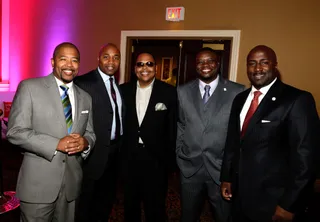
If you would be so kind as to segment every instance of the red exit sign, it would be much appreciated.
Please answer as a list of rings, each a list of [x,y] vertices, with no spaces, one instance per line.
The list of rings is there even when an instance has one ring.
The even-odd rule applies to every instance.
[[[185,11],[184,7],[167,7],[166,10],[166,20],[169,21],[179,21],[184,20],[184,17]]]

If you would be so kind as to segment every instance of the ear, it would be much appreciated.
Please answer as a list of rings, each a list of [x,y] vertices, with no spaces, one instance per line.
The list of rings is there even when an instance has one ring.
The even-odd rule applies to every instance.
[[[53,69],[54,66],[54,60],[55,59],[51,58],[51,63]]]

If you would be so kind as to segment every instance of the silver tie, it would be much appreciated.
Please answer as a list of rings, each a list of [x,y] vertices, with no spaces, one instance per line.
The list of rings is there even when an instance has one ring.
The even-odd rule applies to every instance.
[[[210,87],[211,89],[210,85],[207,85],[204,87],[205,91],[203,98],[204,105],[205,104],[206,104],[210,97]]]

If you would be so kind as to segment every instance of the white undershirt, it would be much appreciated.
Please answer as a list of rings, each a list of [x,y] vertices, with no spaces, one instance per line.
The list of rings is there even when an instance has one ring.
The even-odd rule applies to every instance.
[[[142,122],[146,112],[151,95],[154,82],[154,78],[153,80],[147,87],[141,88],[138,80],[137,82],[136,101],[136,108],[138,121],[140,126]],[[139,143],[143,143],[142,139],[139,136]]]
[[[240,114],[240,130],[242,130],[243,123],[246,115],[248,111],[251,104],[251,102],[254,96],[254,92],[257,91],[259,91],[253,85],[251,88],[251,91],[248,96]],[[259,89],[259,90],[262,94],[261,94],[258,99],[259,105],[260,103],[271,87],[277,79],[276,77],[271,83],[266,86],[263,87]]]

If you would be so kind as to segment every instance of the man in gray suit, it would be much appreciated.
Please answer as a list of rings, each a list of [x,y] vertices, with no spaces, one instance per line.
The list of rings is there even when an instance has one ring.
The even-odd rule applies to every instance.
[[[196,57],[196,70],[199,78],[178,88],[179,112],[178,121],[177,146],[176,150],[177,158],[177,163],[180,169],[181,175],[181,207],[182,211],[181,222],[195,222],[199,220],[204,202],[207,196],[211,205],[212,205],[215,222],[224,222],[229,221],[230,215],[230,203],[222,199],[220,192],[220,183],[219,179],[229,118],[232,102],[235,96],[239,93],[244,90],[244,86],[224,79],[218,75],[219,65],[220,67],[219,58],[216,52],[210,48],[203,48],[198,53]]]
[[[79,194],[82,177],[82,170],[81,165],[82,161],[88,154],[95,141],[92,123],[92,115],[91,98],[88,94],[73,83],[73,79],[78,73],[80,57],[77,47],[71,43],[65,42],[55,48],[51,62],[53,69],[53,73],[45,77],[26,80],[21,82],[18,87],[12,106],[9,118],[7,137],[10,142],[20,146],[25,150],[23,162],[19,174],[17,186],[17,195],[21,202],[21,221],[43,221],[72,222],[74,218],[75,199]]]

